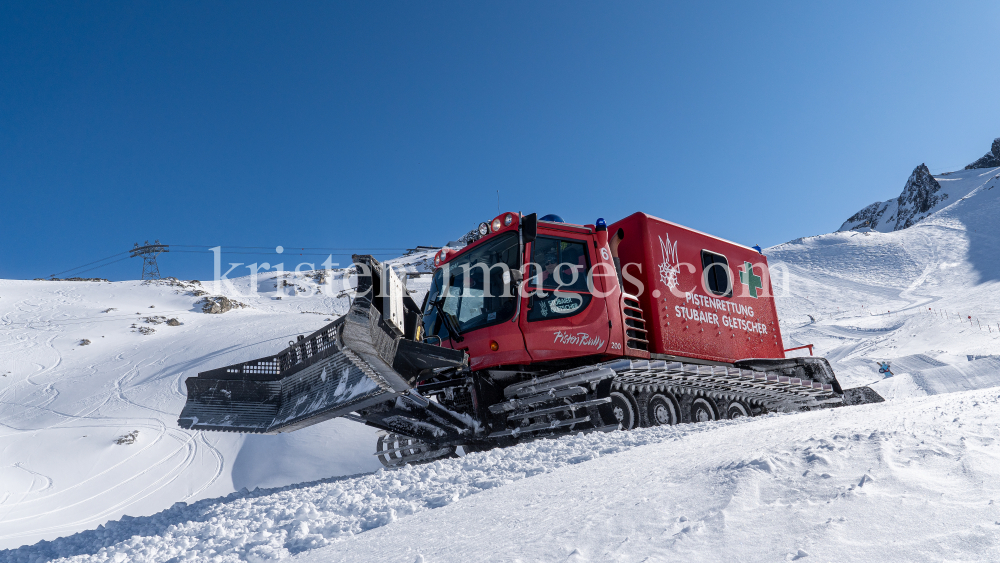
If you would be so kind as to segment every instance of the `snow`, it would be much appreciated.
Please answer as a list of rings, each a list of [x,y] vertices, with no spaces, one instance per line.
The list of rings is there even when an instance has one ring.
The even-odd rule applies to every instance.
[[[184,379],[197,373],[277,352],[297,335],[315,331],[346,311],[348,302],[340,288],[349,286],[338,271],[329,296],[321,291],[310,272],[257,275],[255,293],[249,276],[235,279],[223,294],[248,305],[222,314],[203,314],[196,291],[212,291],[212,284],[0,280],[0,550],[71,534],[121,517],[150,515],[174,504],[224,495],[241,488],[270,487],[377,470],[381,466],[372,454],[377,434],[373,429],[343,419],[276,436],[192,432],[177,427],[177,417],[185,399]],[[399,259],[399,265],[410,270],[423,269],[429,256],[424,253]],[[179,319],[179,327],[142,321],[153,316]],[[420,295],[430,281],[412,278],[408,284]],[[117,438],[138,430],[135,444],[115,444]],[[274,299],[280,281],[288,281],[283,300]],[[155,332],[143,336],[137,328],[152,328]]]
[[[137,550],[157,553],[157,560],[164,560],[181,554],[179,544],[193,558],[210,549],[223,560],[253,560],[255,556],[280,556],[322,546],[393,522],[400,518],[450,504],[464,497],[563,467],[664,439],[663,431],[672,436],[702,432],[704,428],[688,427],[663,429],[658,433],[625,433],[575,436],[568,439],[540,441],[508,449],[471,454],[463,458],[339,479],[333,479],[274,490],[235,493],[223,500],[207,500],[187,506],[179,505],[151,517],[112,523],[102,530],[86,532],[48,544],[33,552],[48,557],[74,555],[110,538],[113,544],[142,534],[143,539],[126,544],[124,553],[132,554]],[[103,553],[111,557],[119,550],[109,549]],[[163,537],[163,531],[170,531],[170,538]],[[219,536],[218,530],[230,531]]]
[[[300,561],[414,561],[419,554],[426,561],[622,561],[712,557],[720,560],[775,561],[805,553],[817,560],[860,559],[895,561],[939,560],[945,558],[988,560],[1000,556],[1000,506],[996,438],[1000,425],[1000,394],[994,389],[850,408],[605,434],[597,433],[536,442],[413,467],[272,490],[235,493],[226,498],[173,507],[150,518],[127,519],[30,549],[31,556],[68,556],[70,561],[113,561],[120,554],[132,561],[204,560],[255,561],[297,554]],[[19,552],[7,552],[8,561],[18,561]]]
[[[647,445],[600,457],[482,493],[440,509],[402,520],[294,559],[309,562],[427,561],[777,561],[808,557],[807,561],[861,560],[886,561],[995,560],[1000,554],[996,437],[999,400],[996,390],[934,397],[912,401],[792,415],[773,415],[754,420],[705,424],[706,431],[688,434],[674,430],[639,430],[635,434],[660,436]]]
[[[682,426],[569,436],[386,471],[372,455],[376,432],[340,419],[277,436],[187,432],[176,426],[184,396],[183,379],[202,371],[271,354],[297,335],[311,332],[345,311],[348,294],[316,295],[311,272],[283,275],[301,293],[275,301],[275,273],[239,278],[223,293],[248,305],[220,315],[202,314],[188,288],[156,284],[0,281],[0,434],[0,550],[1,561],[385,561],[462,562],[466,561],[857,560],[910,561],[1000,559],[1000,489],[997,438],[1000,425],[1000,244],[993,224],[1000,210],[993,172],[972,170],[936,177],[950,195],[946,204],[911,228],[890,232],[840,232],[805,238],[764,250],[770,259],[785,347],[815,344],[817,354],[829,358],[844,388],[869,384],[887,399],[886,403]],[[181,326],[136,322],[152,314],[179,318]],[[118,445],[114,441],[132,430],[140,431],[134,445]],[[426,267],[426,254],[401,260],[414,268]],[[408,281],[419,293],[428,287],[425,275]],[[880,361],[891,363],[892,376],[878,374]],[[155,328],[150,336],[134,332],[133,324]]]
[[[912,396],[1000,385],[991,364],[982,364],[974,375],[967,366],[969,356],[995,355],[1000,348],[1000,263],[1000,240],[994,227],[994,218],[1000,216],[1000,189],[992,189],[997,186],[996,171],[968,170],[937,178],[945,187],[949,181],[964,186],[948,205],[912,227],[894,232],[839,232],[800,239],[767,249],[786,347],[816,343],[817,353],[830,359],[839,380],[846,388],[881,381],[876,361],[889,361],[896,376],[907,376],[911,383],[895,382],[875,385],[875,389],[898,387],[897,392]],[[962,384],[935,383],[960,379]]]

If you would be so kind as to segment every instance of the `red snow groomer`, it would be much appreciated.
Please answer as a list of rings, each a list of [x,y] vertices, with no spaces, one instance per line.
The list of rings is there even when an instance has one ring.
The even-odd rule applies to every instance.
[[[188,397],[178,423],[184,428],[261,433],[286,432],[336,417],[346,417],[386,431],[376,447],[381,461],[388,466],[452,455],[459,446],[468,451],[513,443],[517,440],[572,431],[676,424],[877,401],[882,398],[866,387],[842,391],[826,358],[785,358],[766,257],[752,249],[638,212],[607,227],[600,218],[595,225],[571,225],[556,217],[505,213],[478,228],[479,239],[460,249],[442,248],[435,256],[432,283],[419,309],[395,271],[368,256],[355,256],[358,285],[349,313],[308,337],[302,337],[277,355],[206,372],[187,379]]]

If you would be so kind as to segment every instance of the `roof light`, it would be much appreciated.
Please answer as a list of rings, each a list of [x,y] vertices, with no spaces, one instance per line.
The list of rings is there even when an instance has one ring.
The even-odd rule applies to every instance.
[[[509,226],[513,223],[513,219],[512,215],[508,213],[508,214],[505,215],[503,222],[504,226]]]
[[[434,262],[436,267],[440,265],[445,262],[446,258],[447,251],[447,247],[440,249],[436,254],[434,258]]]
[[[501,226],[501,221],[499,217],[493,220],[491,226],[493,232],[496,232],[500,230],[502,225]]]
[[[490,230],[489,229],[489,225],[485,222],[483,222],[479,224],[478,228],[478,232],[480,236],[485,236],[489,234]]]

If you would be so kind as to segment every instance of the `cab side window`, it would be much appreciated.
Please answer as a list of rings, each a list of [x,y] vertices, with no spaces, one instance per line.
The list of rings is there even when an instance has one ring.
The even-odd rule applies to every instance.
[[[706,250],[702,250],[703,279],[705,289],[716,296],[732,297],[732,277],[727,258],[723,255],[711,252]]]
[[[544,237],[538,237],[533,245],[532,260],[534,264],[531,281],[532,285],[546,289],[556,289],[574,291],[587,291],[587,277],[590,267],[586,244],[582,241]]]
[[[590,264],[586,242],[578,240],[544,237],[538,237],[532,247],[532,269],[529,283],[536,288],[547,290],[544,295],[534,295],[529,298],[528,322],[557,319],[572,316],[583,312],[593,299],[589,292],[587,282]]]

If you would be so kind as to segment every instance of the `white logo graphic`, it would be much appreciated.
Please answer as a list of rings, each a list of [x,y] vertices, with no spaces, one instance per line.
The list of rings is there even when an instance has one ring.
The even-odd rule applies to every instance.
[[[666,241],[660,236],[661,249],[663,257],[663,261],[659,266],[660,282],[670,288],[676,288],[678,284],[679,267],[677,253],[677,242],[671,242],[668,234],[665,234]]]

